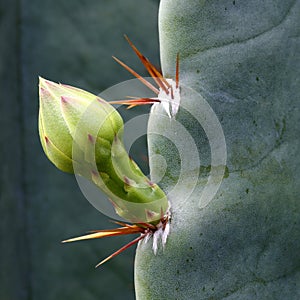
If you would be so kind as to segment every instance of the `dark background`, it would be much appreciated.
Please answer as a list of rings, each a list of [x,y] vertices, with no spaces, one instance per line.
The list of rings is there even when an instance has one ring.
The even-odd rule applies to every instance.
[[[134,248],[130,250],[95,270],[94,266],[101,260],[129,240],[130,238],[113,238],[62,245],[59,241],[72,236],[82,234],[91,229],[104,229],[112,226],[108,219],[91,206],[81,193],[73,176],[62,173],[49,162],[43,152],[39,141],[37,127],[38,105],[38,75],[51,80],[77,86],[97,94],[103,90],[117,83],[133,77],[111,59],[112,54],[125,61],[144,76],[145,71],[123,38],[125,32],[152,62],[158,66],[159,62],[157,25],[158,0],[75,0],[71,1],[55,0],[0,0],[0,107],[1,111],[0,124],[0,272],[0,300],[23,300],[78,299],[82,300],[103,299],[134,299],[133,271],[134,257]],[[140,161],[143,151],[136,147],[133,154]],[[140,141],[141,146],[145,147],[145,141]]]

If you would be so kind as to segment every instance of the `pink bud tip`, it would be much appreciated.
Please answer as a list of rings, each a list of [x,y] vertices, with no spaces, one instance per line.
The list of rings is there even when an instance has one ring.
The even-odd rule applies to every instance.
[[[109,197],[108,199],[113,206],[115,210],[118,210],[119,208],[115,202],[113,202]]]
[[[51,94],[47,91],[49,90],[44,89],[46,88],[40,87],[39,92],[40,90],[40,95],[44,95],[43,96]]]
[[[156,185],[155,184],[149,180],[147,180],[148,185],[152,188]]]
[[[59,83],[60,86],[70,89],[76,90],[78,89],[74,87],[66,84]]]
[[[88,134],[88,140],[92,143],[94,144],[95,142],[94,137],[90,134]]]
[[[59,85],[51,81],[44,79],[44,83],[49,86],[52,87],[50,86],[55,87],[57,87],[55,86]]]
[[[152,218],[156,215],[156,213],[152,211],[148,210],[144,211],[146,212],[147,217],[151,219]]]
[[[125,184],[129,185],[130,187],[130,181],[128,177],[124,176],[124,180]]]
[[[61,101],[63,104],[68,103],[68,98],[64,96],[61,96]]]

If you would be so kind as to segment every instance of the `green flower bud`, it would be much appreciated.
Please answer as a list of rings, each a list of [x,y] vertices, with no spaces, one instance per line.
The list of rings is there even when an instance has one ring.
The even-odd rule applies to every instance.
[[[165,194],[157,185],[149,181],[136,164],[129,158],[122,141],[123,131],[123,121],[117,110],[104,100],[88,92],[70,86],[59,84],[40,78],[39,87],[40,104],[39,119],[39,130],[41,142],[45,153],[51,162],[59,169],[66,172],[77,173],[91,181],[107,194],[118,214],[125,219],[135,223],[156,222],[164,215],[168,208],[168,202]]]
[[[73,87],[56,83],[40,78],[39,87],[40,102],[39,121],[39,129],[41,142],[44,150],[50,161],[56,165],[56,167],[63,171],[73,173],[72,148],[73,140],[77,124],[83,114],[89,105],[95,101],[101,103],[94,116],[97,120],[108,119],[102,124],[98,139],[102,138],[110,143],[113,141],[115,134],[121,131],[123,126],[123,122],[121,117],[113,107],[103,100],[92,94],[83,90]],[[90,120],[91,123],[97,121],[95,120]]]

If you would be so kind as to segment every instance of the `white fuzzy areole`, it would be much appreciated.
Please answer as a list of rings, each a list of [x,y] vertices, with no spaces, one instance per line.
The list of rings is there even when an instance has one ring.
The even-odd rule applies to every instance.
[[[163,250],[164,249],[170,230],[170,225],[171,211],[170,213],[171,205],[169,201],[169,206],[167,211],[166,214],[167,219],[167,223],[165,224],[162,222],[161,222],[157,225],[157,229],[153,234],[153,242],[152,247],[154,254],[155,256],[156,254],[158,249],[159,243],[160,241],[162,245]]]
[[[161,101],[160,105],[161,104],[167,113],[170,118],[175,117],[178,111],[180,103],[180,88],[176,87],[176,83],[174,80],[170,79],[166,79],[167,81],[171,86],[168,90],[168,94],[161,88],[160,87],[159,93],[157,99]],[[173,89],[173,94],[172,92]]]

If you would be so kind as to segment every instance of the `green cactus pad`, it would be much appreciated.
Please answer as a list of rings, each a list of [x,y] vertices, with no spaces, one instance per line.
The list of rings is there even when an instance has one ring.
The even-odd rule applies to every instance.
[[[174,61],[178,52],[181,58],[181,82],[191,87],[203,96],[214,110],[220,121],[226,138],[228,157],[227,161],[228,173],[214,199],[204,208],[199,208],[199,197],[207,182],[205,173],[200,177],[196,187],[185,203],[180,203],[181,199],[189,190],[189,181],[191,170],[187,169],[184,175],[186,182],[179,195],[170,200],[172,207],[172,218],[169,238],[165,248],[154,257],[150,244],[140,243],[136,253],[135,270],[136,298],[140,300],[165,299],[224,299],[228,300],[277,299],[300,299],[299,279],[300,261],[299,217],[300,213],[300,158],[299,69],[299,29],[300,1],[231,1],[161,0],[160,5],[160,42],[162,65],[165,77],[174,73]],[[171,190],[178,180],[180,167],[175,157],[176,151],[167,145],[165,139],[152,134],[149,138],[150,153],[162,155],[169,163],[161,184],[164,190]],[[210,150],[204,151],[206,137],[200,125],[191,126],[190,117],[181,113],[179,108],[178,120],[193,132],[198,131],[198,138],[201,166],[195,164],[196,169],[209,171]],[[157,122],[157,110],[150,118],[151,130],[169,124]],[[150,161],[153,174],[160,171],[160,162],[154,158]],[[179,136],[177,140],[178,144],[186,142]],[[194,101],[195,110],[200,102]],[[182,96],[182,103],[189,99]]]

